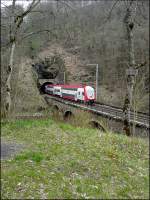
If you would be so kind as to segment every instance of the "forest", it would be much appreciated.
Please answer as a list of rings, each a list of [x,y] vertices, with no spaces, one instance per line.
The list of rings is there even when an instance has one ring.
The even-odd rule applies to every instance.
[[[39,95],[34,82],[31,70],[31,65],[40,59],[44,59],[52,54],[59,54],[62,58],[66,66],[66,75],[68,83],[86,83],[95,84],[95,67],[88,66],[89,63],[98,63],[99,67],[98,88],[98,101],[112,105],[123,107],[126,90],[126,70],[128,67],[128,55],[129,51],[128,44],[128,39],[125,22],[126,11],[130,1],[80,1],[49,1],[43,0],[38,2],[34,1],[35,6],[24,16],[19,18],[20,15],[25,12],[24,1],[16,2],[14,12],[17,20],[21,20],[18,25],[18,30],[13,23],[11,12],[13,4],[6,7],[5,1],[2,2],[1,31],[1,53],[2,57],[1,66],[1,71],[2,105],[5,101],[6,87],[6,82],[8,75],[8,68],[10,60],[10,48],[12,44],[11,32],[16,28],[17,32],[15,37],[16,43],[14,54],[11,84],[12,112],[21,112],[24,110],[38,109],[40,105],[45,106],[43,101]],[[141,111],[148,112],[149,98],[149,36],[149,1],[135,1],[131,7],[137,9],[133,11],[133,17],[134,25],[133,36],[135,64],[137,66],[142,63],[146,63],[144,66],[139,68],[133,96],[135,105],[137,111]],[[23,104],[18,103],[16,102],[23,102]]]

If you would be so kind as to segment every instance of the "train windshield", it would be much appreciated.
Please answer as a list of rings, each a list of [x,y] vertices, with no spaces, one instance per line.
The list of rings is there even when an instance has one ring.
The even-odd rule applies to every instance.
[[[92,87],[88,86],[86,88],[87,96],[90,98],[94,98],[94,89]]]

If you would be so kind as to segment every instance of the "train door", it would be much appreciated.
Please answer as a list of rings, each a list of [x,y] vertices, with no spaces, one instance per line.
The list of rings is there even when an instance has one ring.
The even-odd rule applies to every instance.
[[[85,100],[84,99],[84,89],[82,88],[78,88],[77,93],[77,99],[81,101]]]
[[[78,100],[77,91],[75,93],[75,101],[77,101]]]
[[[61,87],[55,86],[54,89],[54,94],[60,96],[61,96]]]

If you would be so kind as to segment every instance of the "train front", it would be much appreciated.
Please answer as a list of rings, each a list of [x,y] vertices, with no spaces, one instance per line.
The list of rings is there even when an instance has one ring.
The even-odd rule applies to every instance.
[[[90,86],[85,86],[84,90],[85,88],[85,99],[88,104],[92,105],[94,103],[95,99],[95,92],[94,88],[93,88]]]

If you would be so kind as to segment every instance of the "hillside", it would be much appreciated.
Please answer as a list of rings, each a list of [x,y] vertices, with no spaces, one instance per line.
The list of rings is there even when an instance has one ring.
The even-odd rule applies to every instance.
[[[45,120],[20,120],[2,123],[2,141],[6,144],[16,144],[16,146],[20,145],[20,149],[16,155],[9,157],[1,162],[2,173],[1,174],[1,199],[48,199],[81,199],[85,198],[94,199],[149,199],[149,156],[148,141],[137,138],[130,138],[122,135],[107,133],[103,133],[97,130],[82,128],[76,128],[68,124],[55,122],[50,119]]]
[[[54,44],[49,45],[45,48],[43,48],[35,58],[36,59],[31,59],[27,57],[22,59],[20,63],[18,64],[19,68],[18,83],[16,87],[15,101],[16,112],[22,112],[20,111],[26,112],[30,111],[34,112],[39,110],[41,108],[45,109],[47,105],[45,103],[37,88],[36,82],[33,77],[32,68],[32,63],[36,63],[40,60],[44,60],[47,57],[51,57],[57,53],[64,60],[65,64],[67,83],[71,84],[72,83],[85,83],[95,87],[95,67],[89,67],[85,64],[89,63],[83,58],[78,50],[79,47],[74,49],[70,48],[66,48],[62,45],[59,45],[54,43]],[[99,96],[98,98],[100,102],[107,103],[111,105],[122,106],[125,92],[125,88],[123,92],[122,88],[116,86],[116,90],[110,86],[109,88],[107,84],[99,85]],[[143,105],[141,101],[139,110],[146,112],[148,112],[148,105],[149,99],[147,94],[144,98]],[[139,98],[139,102],[141,97],[140,95],[135,98]],[[102,79],[101,73],[99,79]]]
[[[22,25],[18,34],[18,40],[22,35],[30,33],[36,33],[17,43],[14,60],[15,64],[12,81],[12,97],[15,98],[16,111],[29,110],[35,106],[33,110],[37,110],[39,106],[44,107],[46,106],[39,95],[31,79],[31,64],[40,58],[42,59],[55,53],[59,53],[65,61],[67,78],[68,83],[86,83],[91,85],[95,85],[95,67],[87,66],[87,64],[97,63],[99,66],[99,72],[98,99],[100,102],[118,106],[123,106],[126,90],[126,71],[129,62],[128,55],[129,51],[126,30],[124,21],[127,8],[131,1],[102,1],[87,1],[82,5],[80,1],[68,1],[68,3],[51,1],[43,1],[37,6],[33,12],[29,14]],[[137,7],[134,19],[134,49],[136,66],[141,63],[146,62],[145,66],[139,69],[133,96],[137,111],[141,111],[148,112],[149,104],[149,1],[137,1]],[[9,54],[8,48],[5,46],[9,40],[9,35],[10,31],[8,26],[10,13],[8,8],[2,10],[2,23],[6,24],[6,27],[2,29],[2,45],[4,45],[2,52],[2,95],[5,90],[5,83],[7,71]],[[20,6],[16,7],[16,12],[21,12],[23,8]],[[136,1],[133,1],[133,8],[136,7]],[[19,107],[17,102],[23,103]],[[20,83],[15,81],[18,80],[18,75]],[[43,30],[49,30],[44,33]],[[23,102],[23,96],[26,97]],[[18,72],[21,68],[22,72]],[[19,99],[17,100],[17,94]]]
[[[43,48],[36,57],[35,59],[31,59],[27,57],[20,60],[20,64],[19,62],[16,67],[19,68],[19,73],[17,77],[17,83],[15,80],[15,97],[14,97],[16,112],[30,112],[28,111],[36,112],[41,108],[45,109],[46,105],[44,101],[37,88],[36,82],[34,79],[32,71],[32,63],[35,63],[39,61],[39,60],[43,60],[47,57],[51,57],[51,56],[55,55],[55,53],[59,54],[62,59],[64,60],[65,64],[66,71],[67,83],[71,84],[72,83],[84,83],[89,84],[93,86],[95,86],[95,66],[91,68],[87,68],[85,60],[81,58],[80,53],[75,49],[69,48],[65,48],[61,45],[56,44],[52,44],[47,47],[48,48]],[[102,89],[101,87],[100,91],[100,93]],[[91,71],[93,70],[94,72]]]
[[[80,78],[86,74],[84,66],[84,62],[77,56],[72,53],[67,52],[62,46],[57,44],[52,44],[54,45],[50,45],[46,48],[42,49],[34,60],[27,57],[22,59],[20,63],[18,63],[19,71],[17,83],[15,82],[16,86],[15,103],[16,111],[18,112],[22,111],[26,112],[30,111],[35,112],[36,110],[37,112],[40,107],[46,107],[46,105],[44,101],[37,88],[36,82],[33,77],[32,68],[32,63],[36,63],[38,61],[54,55],[55,55],[55,53],[59,54],[61,58],[65,61],[67,80],[68,83],[82,83]],[[86,80],[84,81],[83,79],[83,83],[84,83],[88,82]]]
[[[32,68],[31,64],[32,62],[29,58],[23,59],[21,59],[21,63],[18,64],[19,70],[18,76],[16,82],[15,80],[16,88],[14,98],[14,103],[15,111],[16,113],[20,112],[25,113],[32,112],[36,112],[40,111],[41,108],[45,108],[47,106],[45,102],[41,96],[35,82],[33,78]]]

